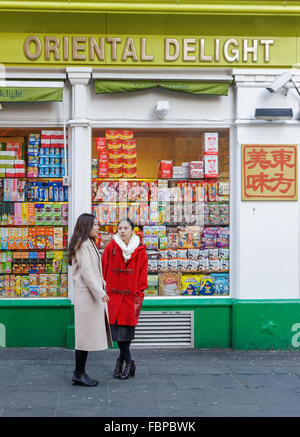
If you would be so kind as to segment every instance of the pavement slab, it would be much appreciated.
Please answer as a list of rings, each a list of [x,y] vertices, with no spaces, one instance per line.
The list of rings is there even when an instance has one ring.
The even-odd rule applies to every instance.
[[[0,348],[0,417],[49,417],[110,418],[159,417],[164,418],[187,417],[203,418],[208,417],[300,417],[300,351],[239,351],[228,349],[183,349],[179,348],[167,349],[152,349],[132,348],[132,355],[137,365],[135,377],[123,381],[113,378],[113,372],[118,351],[114,350],[89,352],[86,369],[89,376],[100,381],[96,387],[73,386],[71,382],[74,365],[74,351],[61,348]]]

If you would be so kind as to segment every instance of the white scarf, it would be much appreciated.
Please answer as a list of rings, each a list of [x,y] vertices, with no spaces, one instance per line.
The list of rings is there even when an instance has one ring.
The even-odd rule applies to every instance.
[[[115,242],[116,242],[121,249],[126,263],[130,258],[135,249],[139,246],[140,242],[139,238],[136,234],[132,234],[132,236],[127,246],[119,236],[120,235],[116,234],[113,237]]]

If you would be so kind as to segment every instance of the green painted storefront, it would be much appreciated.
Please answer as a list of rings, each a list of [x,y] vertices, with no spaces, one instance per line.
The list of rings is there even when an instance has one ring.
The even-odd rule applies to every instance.
[[[195,348],[229,348],[245,350],[250,349],[275,349],[280,350],[289,349],[294,350],[300,347],[300,325],[299,321],[300,305],[300,300],[266,300],[260,301],[225,298],[220,300],[216,299],[207,299],[188,298],[176,300],[159,299],[159,301],[145,300],[141,311],[194,311],[194,320]],[[13,347],[55,347],[74,348],[74,311],[70,299],[57,300],[29,301],[24,300],[16,301],[0,301],[0,346]]]
[[[24,68],[28,67],[63,68],[70,66],[82,66],[110,68],[158,67],[165,68],[222,68],[226,67],[267,68],[289,68],[300,62],[300,3],[296,2],[263,1],[259,2],[245,1],[241,2],[217,1],[212,4],[204,1],[149,1],[147,2],[121,2],[113,1],[104,4],[100,2],[38,1],[21,2],[0,1],[1,20],[0,37],[0,61],[4,66]],[[141,311],[194,311],[194,348],[269,349],[300,349],[300,299],[260,300],[225,298],[188,298],[176,299],[145,299]],[[3,299],[0,303],[0,346],[11,347],[57,347],[74,348],[74,309],[70,299],[47,299],[43,300]],[[71,43],[72,37],[123,37],[123,46],[129,30],[137,45],[138,61],[129,58],[125,63],[121,60],[122,50],[113,60],[110,50],[103,61],[89,59],[87,48],[76,53],[87,55],[86,59],[71,59]],[[261,45],[257,61],[244,61],[241,54],[239,60],[228,64],[222,55],[220,59],[214,55],[214,42],[216,38],[223,42],[234,37],[241,51],[242,40],[256,40],[274,39],[274,49],[268,63],[264,62],[264,53]],[[181,45],[183,38],[196,38],[198,45],[200,38],[206,38],[206,55],[212,55],[211,62],[191,59],[184,62],[180,45],[180,55],[175,61],[166,61],[163,56],[165,37],[176,39]],[[45,37],[57,37],[61,45],[64,37],[68,37],[69,53],[66,57],[61,50],[56,60],[53,51],[47,59],[44,49]],[[36,35],[43,44],[41,56],[31,61],[24,55],[24,42],[29,35]],[[140,37],[147,38],[147,54],[155,54],[155,61],[141,60]],[[233,295],[238,295],[237,290],[232,290]]]

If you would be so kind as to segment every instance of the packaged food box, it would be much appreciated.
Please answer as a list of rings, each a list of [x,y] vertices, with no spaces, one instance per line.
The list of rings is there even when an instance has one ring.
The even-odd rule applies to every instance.
[[[118,139],[119,137],[119,131],[117,130],[111,129],[107,129],[105,135],[106,139]]]
[[[158,176],[160,178],[172,178],[173,172],[173,161],[163,160],[160,161]]]
[[[106,138],[101,137],[97,137],[96,140],[96,149],[98,152],[101,151],[105,151],[106,149]]]
[[[218,177],[218,155],[206,155],[204,156],[205,176],[206,178],[217,177]]]
[[[119,130],[119,138],[122,140],[128,140],[133,138],[133,130],[123,129],[121,130]]]
[[[204,150],[206,155],[207,154],[218,154],[218,133],[205,133]]]
[[[167,295],[171,296],[178,295],[180,294],[181,280],[181,274],[179,273],[167,272],[165,273],[160,273],[159,276],[159,295],[164,296],[162,295]]]
[[[135,152],[136,150],[136,140],[134,139],[130,139],[126,140],[122,140],[122,145],[123,153],[127,153],[127,151],[131,151],[130,150]]]
[[[122,143],[120,139],[107,139],[107,145],[108,151],[113,150],[117,150],[122,151]]]
[[[122,176],[125,178],[136,178],[137,176],[137,171],[136,167],[132,167],[134,168],[123,168],[123,171]]]

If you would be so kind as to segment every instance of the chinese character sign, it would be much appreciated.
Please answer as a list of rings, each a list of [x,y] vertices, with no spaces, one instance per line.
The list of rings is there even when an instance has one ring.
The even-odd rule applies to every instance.
[[[297,145],[254,145],[242,144],[242,200],[297,200]]]

